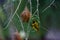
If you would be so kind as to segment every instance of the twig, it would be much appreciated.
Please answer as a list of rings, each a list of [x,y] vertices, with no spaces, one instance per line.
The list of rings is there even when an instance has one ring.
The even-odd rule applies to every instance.
[[[16,14],[19,19],[19,20],[21,24],[21,26],[24,32],[24,27],[21,19],[18,14]]]
[[[34,12],[32,17],[36,14],[37,10],[36,8],[35,12]]]
[[[31,28],[30,27],[31,16],[28,23],[27,31],[27,35],[25,40],[29,40],[28,39],[30,32]],[[29,0],[30,4],[30,12],[32,15],[32,5],[31,0]],[[28,31],[28,29],[29,29],[29,30]]]
[[[42,12],[42,13],[48,9],[55,1],[56,0],[53,0],[50,4],[50,5],[45,8]]]
[[[7,29],[14,16],[18,10],[21,3],[21,0],[20,1],[14,13],[10,19],[8,23],[4,29],[3,30]]]

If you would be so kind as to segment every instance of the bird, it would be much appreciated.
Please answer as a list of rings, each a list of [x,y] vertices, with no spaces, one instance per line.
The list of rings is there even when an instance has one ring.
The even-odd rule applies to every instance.
[[[22,40],[22,39],[19,34],[19,32],[15,32],[15,40]]]
[[[31,16],[31,14],[26,6],[24,10],[21,14],[21,18],[23,22],[28,22]]]
[[[32,28],[36,31],[39,31],[39,25],[37,21],[33,20],[32,24]]]

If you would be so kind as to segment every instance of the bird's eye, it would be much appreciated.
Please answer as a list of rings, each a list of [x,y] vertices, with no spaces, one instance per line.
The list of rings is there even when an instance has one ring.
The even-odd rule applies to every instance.
[[[35,23],[35,21],[32,22]]]

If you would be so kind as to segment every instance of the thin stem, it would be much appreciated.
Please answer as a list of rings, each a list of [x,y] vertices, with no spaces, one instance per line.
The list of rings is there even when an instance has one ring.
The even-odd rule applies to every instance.
[[[56,0],[54,0],[50,3],[51,4],[47,6],[42,12],[42,13],[46,11],[55,1]]]
[[[37,9],[38,19],[39,17],[39,0],[37,0]]]
[[[18,10],[21,3],[21,0],[20,1],[14,13],[10,19],[8,23],[4,29],[3,30],[7,29],[14,16]]]
[[[34,11],[32,18],[34,16],[37,11],[37,10],[36,8],[35,13]]]
[[[27,32],[26,40],[28,40],[28,39],[30,32],[31,28],[30,27],[31,16],[28,23]],[[29,0],[30,4],[30,12],[32,15],[32,5],[31,0]],[[29,29],[29,30],[28,31],[28,29]]]
[[[16,14],[19,19],[19,20],[21,24],[21,26],[24,32],[24,27],[21,19],[18,14]]]
[[[31,0],[30,1],[30,11],[32,15],[32,5]]]
[[[37,8],[33,14],[32,17],[37,13],[38,15],[38,19],[39,17],[39,9],[38,11],[39,5],[39,0],[37,0]]]

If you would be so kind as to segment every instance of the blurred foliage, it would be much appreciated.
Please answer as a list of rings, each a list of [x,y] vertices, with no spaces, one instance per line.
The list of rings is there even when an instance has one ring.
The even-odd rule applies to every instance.
[[[39,34],[35,30],[33,30],[33,28],[31,26],[31,22],[34,21],[32,19],[30,20],[30,25],[29,28],[31,28],[30,36],[36,36],[39,35],[39,36],[42,36],[45,35],[45,33],[47,32],[48,29],[50,29],[53,26],[53,28],[56,26],[56,28],[58,28],[59,29],[60,28],[59,26],[60,26],[60,0],[39,0],[39,8],[38,9],[39,10],[39,16],[38,15],[37,13],[32,17],[39,22],[39,24],[40,25],[39,28],[40,28],[40,31],[39,31],[40,33]],[[20,30],[22,30],[21,23],[19,18],[21,13],[23,12],[24,8],[27,6],[30,12],[30,4],[28,0],[21,0],[21,4],[20,4],[19,8],[14,16],[12,20],[18,31],[20,32]],[[3,27],[3,25],[6,20],[8,20],[8,19],[6,19],[6,13],[4,13],[3,8],[0,7],[0,24]],[[32,16],[36,10],[37,8],[37,0],[31,0],[32,6],[31,7],[32,7]],[[18,5],[20,0],[15,0],[13,3],[14,4],[14,9],[13,9],[15,13],[15,11]],[[6,36],[6,35],[8,36],[9,32],[8,32],[10,26],[7,27],[6,29],[3,28],[3,32],[4,34]],[[27,25],[28,25],[28,23],[22,22],[23,23],[23,25],[26,32],[27,32],[27,28],[28,26]],[[5,26],[6,27],[7,24]],[[47,29],[47,30],[44,29]],[[9,14],[9,13],[7,15]],[[16,14],[18,14],[16,15]],[[38,18],[38,17],[40,17]],[[9,22],[9,21],[7,23]],[[54,2],[53,1],[54,1]],[[53,2],[53,3],[52,2]],[[47,7],[48,7],[48,8]],[[47,9],[46,9],[47,8]],[[46,10],[45,9],[46,9]],[[13,14],[14,14],[14,13]],[[12,16],[13,16],[13,15]],[[18,16],[17,15],[18,15]],[[19,17],[18,17],[19,16]],[[29,30],[29,29],[28,30]]]

